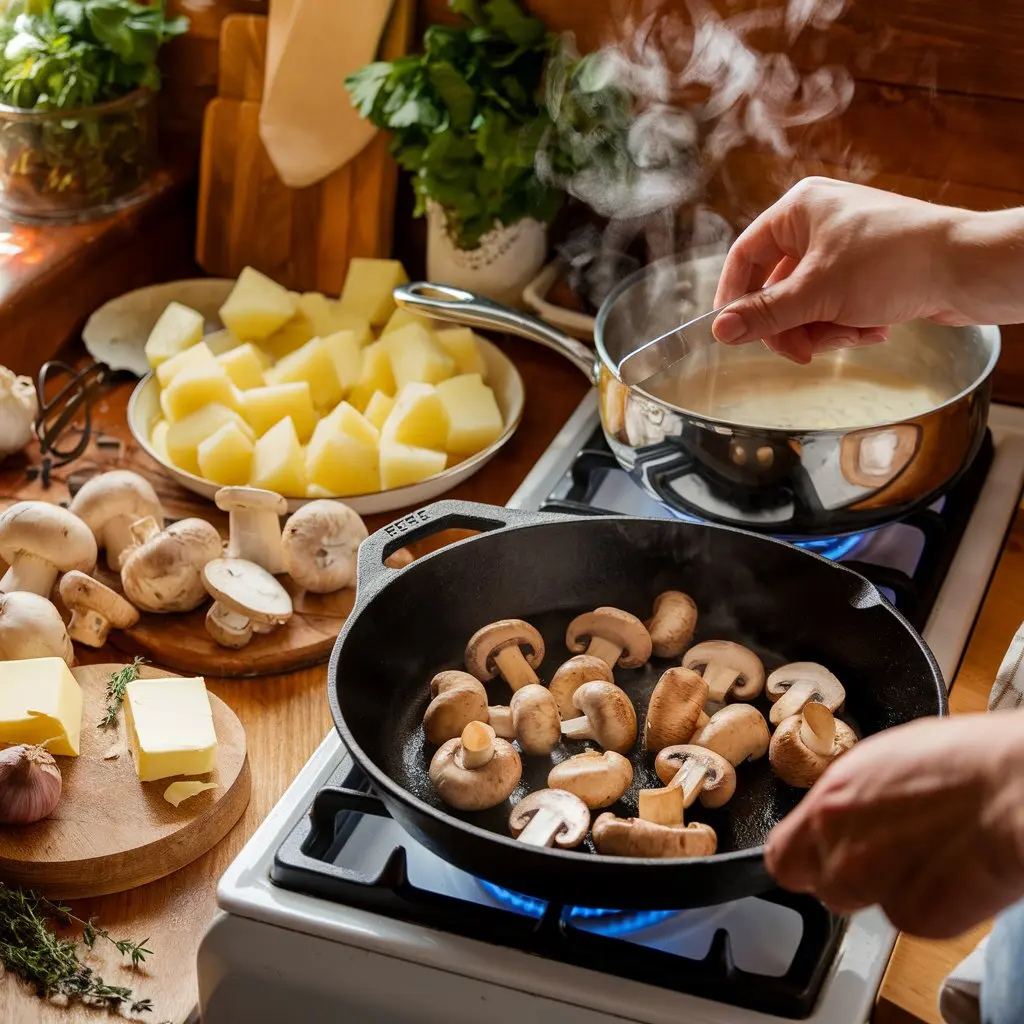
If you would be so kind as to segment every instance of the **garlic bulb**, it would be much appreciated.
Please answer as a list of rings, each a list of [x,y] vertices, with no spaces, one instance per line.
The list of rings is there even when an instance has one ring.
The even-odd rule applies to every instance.
[[[27,824],[47,818],[55,809],[60,799],[62,785],[61,775],[53,757],[41,746],[20,745],[0,750],[0,824]]]
[[[26,376],[18,376],[6,367],[0,366],[0,459],[19,451],[27,445],[32,438],[34,422],[38,414],[38,402],[35,387],[31,379]]]

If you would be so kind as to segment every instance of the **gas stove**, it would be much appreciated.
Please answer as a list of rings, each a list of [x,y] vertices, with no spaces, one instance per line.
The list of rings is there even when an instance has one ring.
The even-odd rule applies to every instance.
[[[615,912],[613,892],[604,897],[607,908],[573,908],[541,903],[475,879],[428,852],[391,820],[332,731],[220,881],[220,909],[199,951],[200,1003],[204,1024],[344,1020],[364,1024],[531,1020],[531,1024],[600,1024],[615,1022],[733,1024],[803,1019],[819,1024],[860,1024],[868,1019],[897,933],[876,908],[839,919],[808,897],[777,892],[720,906],[678,913]],[[969,472],[947,497],[919,515],[864,536],[812,542],[813,549],[851,565],[878,585],[925,635],[948,682],[954,677],[1024,485],[1024,410],[993,406],[987,443]],[[514,507],[586,514],[673,515],[642,492],[616,465],[601,436],[594,395],[587,397],[509,502]]]

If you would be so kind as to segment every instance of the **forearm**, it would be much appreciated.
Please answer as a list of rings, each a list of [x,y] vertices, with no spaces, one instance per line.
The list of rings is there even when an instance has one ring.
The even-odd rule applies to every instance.
[[[1024,206],[1007,210],[966,214],[957,218],[950,228],[948,244],[948,269],[951,306],[968,316],[974,323],[1024,323]]]

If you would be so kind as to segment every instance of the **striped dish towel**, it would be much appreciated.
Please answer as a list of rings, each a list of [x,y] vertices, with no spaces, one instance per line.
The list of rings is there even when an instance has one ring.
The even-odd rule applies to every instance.
[[[1016,709],[1024,705],[1024,623],[1018,629],[1002,662],[990,694],[988,707],[990,711]]]

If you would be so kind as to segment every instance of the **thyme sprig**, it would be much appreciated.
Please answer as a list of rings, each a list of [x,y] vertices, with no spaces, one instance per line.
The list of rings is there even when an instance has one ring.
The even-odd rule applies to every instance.
[[[96,726],[102,728],[116,722],[118,712],[122,704],[128,684],[137,679],[139,667],[147,662],[143,658],[137,655],[131,664],[111,673],[107,684],[106,695],[107,702],[104,716]]]

